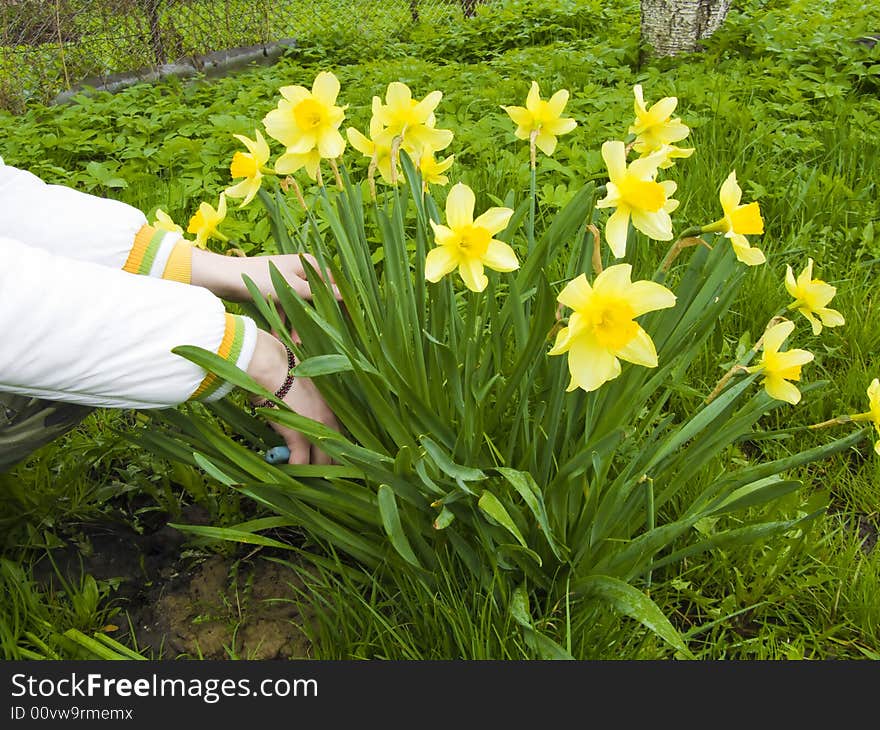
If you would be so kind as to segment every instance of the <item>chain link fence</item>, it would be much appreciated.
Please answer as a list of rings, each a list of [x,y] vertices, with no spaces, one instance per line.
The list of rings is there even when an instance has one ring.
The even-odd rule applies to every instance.
[[[478,3],[500,0],[0,0],[0,108],[21,112],[31,103],[49,103],[61,93],[84,85],[108,88],[126,76],[148,77],[159,69],[184,65],[199,71],[236,51],[238,58],[267,57],[270,47],[277,56],[288,46],[306,47],[315,41],[354,53],[397,36],[420,21],[441,27],[475,14]]]

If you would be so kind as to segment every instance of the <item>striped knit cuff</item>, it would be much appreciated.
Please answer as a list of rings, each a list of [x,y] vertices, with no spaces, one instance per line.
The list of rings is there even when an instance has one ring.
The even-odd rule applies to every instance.
[[[257,333],[257,327],[253,320],[247,317],[226,313],[226,320],[224,336],[216,354],[245,372],[249,365],[256,345]],[[189,400],[197,400],[207,402],[215,401],[225,397],[235,386],[212,373],[208,373]]]
[[[180,234],[144,224],[136,235],[134,243],[123,269],[131,273],[163,278],[189,284],[191,280],[191,272],[192,244],[181,238]]]

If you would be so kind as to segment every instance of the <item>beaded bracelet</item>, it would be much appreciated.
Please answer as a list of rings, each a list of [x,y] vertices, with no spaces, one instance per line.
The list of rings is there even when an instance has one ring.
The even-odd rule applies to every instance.
[[[287,354],[287,376],[284,382],[274,394],[277,399],[282,399],[287,395],[291,388],[295,378],[293,373],[293,369],[296,364],[296,360],[292,351],[286,344],[283,343]],[[265,399],[252,404],[252,409],[263,407],[270,408],[277,407],[273,401]]]

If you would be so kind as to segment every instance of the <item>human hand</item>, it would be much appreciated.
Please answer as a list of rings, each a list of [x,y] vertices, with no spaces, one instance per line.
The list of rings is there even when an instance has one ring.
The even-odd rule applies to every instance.
[[[245,275],[252,280],[264,297],[278,299],[271,277],[270,264],[274,265],[290,286],[304,299],[311,300],[313,296],[306,272],[306,261],[321,275],[320,267],[316,258],[308,254],[287,254],[246,257],[225,256],[200,249],[193,249],[191,284],[207,288],[219,297],[232,301],[245,301],[251,298],[243,279]],[[330,273],[326,272],[328,277],[325,281],[336,298],[341,300],[341,296]]]
[[[288,371],[287,352],[282,343],[269,333],[259,330],[254,354],[247,372],[268,391],[277,392],[287,378]],[[341,430],[337,420],[311,379],[298,377],[294,379],[289,391],[281,399],[296,413],[319,422],[336,431]],[[314,445],[301,433],[270,420],[269,424],[283,438],[290,453],[288,464],[331,464],[331,458]],[[252,403],[262,399],[258,396],[251,398]]]

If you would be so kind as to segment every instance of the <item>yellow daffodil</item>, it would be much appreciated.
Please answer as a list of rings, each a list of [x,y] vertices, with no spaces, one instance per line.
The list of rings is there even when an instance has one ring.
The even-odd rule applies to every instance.
[[[440,161],[436,160],[432,151],[425,150],[419,159],[418,164],[424,185],[438,185],[442,186],[448,184],[449,180],[445,173],[452,165],[454,161],[454,155],[451,155]]]
[[[761,372],[764,377],[763,384],[768,395],[775,399],[787,402],[793,405],[800,401],[801,393],[794,384],[787,381],[800,381],[802,366],[814,359],[814,354],[802,349],[794,349],[780,352],[779,349],[795,328],[795,324],[787,320],[769,327],[764,334],[762,360],[755,366],[746,369],[750,372]]]
[[[394,139],[400,137],[402,146],[414,159],[418,159],[425,150],[436,152],[446,148],[451,143],[453,136],[452,130],[435,129],[436,119],[434,111],[442,98],[442,91],[433,91],[420,101],[413,99],[411,91],[407,85],[396,81],[388,84],[384,105],[379,97],[373,97],[373,117],[376,124],[380,126],[384,137],[381,141],[371,134],[377,144],[391,146]]]
[[[278,158],[275,163],[275,171],[281,175],[291,175],[304,167],[307,173],[312,180],[317,180],[320,163],[322,158],[318,149],[315,148],[310,151],[305,153],[285,153]]]
[[[535,144],[545,155],[552,156],[557,144],[557,137],[572,131],[578,124],[573,118],[561,118],[562,113],[569,98],[569,92],[564,89],[557,91],[547,100],[541,100],[539,84],[533,80],[526,101],[526,106],[501,106],[517,125],[514,135],[519,139],[528,140],[535,132]]]
[[[205,202],[201,203],[198,210],[190,219],[187,229],[188,233],[196,234],[195,246],[205,249],[208,238],[216,238],[223,241],[229,240],[225,236],[217,231],[217,227],[225,219],[227,210],[225,193],[220,193],[218,206],[216,210],[209,204]]]
[[[859,414],[853,417],[853,420],[860,421],[870,420],[874,425],[876,431],[880,436],[880,380],[874,378],[866,391],[869,401],[869,411],[863,414]],[[877,454],[880,455],[880,440],[875,442],[874,449]]]
[[[836,288],[819,279],[813,279],[813,261],[811,257],[806,267],[795,279],[791,266],[787,266],[785,284],[788,293],[796,300],[787,308],[802,313],[810,323],[814,335],[820,334],[823,327],[836,327],[846,323],[841,313],[827,306],[836,294]]]
[[[156,228],[175,233],[183,233],[182,227],[176,224],[166,212],[160,208],[155,211],[155,220],[152,225]]]
[[[287,154],[304,154],[317,150],[320,158],[335,159],[342,155],[345,147],[345,141],[338,130],[344,118],[344,108],[335,105],[340,87],[338,79],[331,72],[321,71],[315,78],[311,91],[299,85],[287,86],[280,88],[281,97],[276,108],[268,113],[263,120],[267,133],[286,147]]]
[[[618,141],[606,141],[602,147],[602,155],[608,169],[610,181],[607,185],[607,195],[595,205],[599,208],[613,207],[617,208],[607,221],[605,229],[606,238],[616,258],[622,258],[625,254],[629,222],[631,218],[634,227],[653,239],[663,241],[671,240],[673,236],[671,219],[669,213],[677,208],[679,202],[669,197],[676,191],[676,183],[672,181],[655,182],[655,177],[662,157],[656,154],[635,160],[627,166],[624,142]]]
[[[758,202],[740,205],[742,191],[737,183],[736,172],[732,171],[721,187],[719,196],[724,214],[723,218],[702,228],[702,232],[723,233],[731,242],[737,259],[743,263],[751,266],[763,264],[766,259],[762,251],[750,245],[745,236],[764,233],[763,223]]]
[[[589,392],[597,389],[606,382],[617,377],[621,371],[620,359],[650,368],[658,367],[658,360],[653,340],[634,319],[646,313],[675,306],[676,296],[660,284],[650,281],[631,281],[631,264],[617,264],[607,268],[597,276],[592,287],[583,274],[570,282],[558,296],[558,302],[573,310],[567,326],[559,331],[550,355],[569,353],[568,364],[571,377],[568,391],[579,387]]]
[[[507,272],[517,269],[519,265],[515,251],[507,244],[492,237],[506,228],[514,211],[508,208],[496,207],[490,208],[474,221],[475,196],[470,187],[458,182],[450,191],[446,201],[446,226],[431,221],[437,246],[427,253],[425,268],[426,279],[434,283],[456,268],[468,289],[479,293],[487,286],[488,280],[484,272],[484,266],[496,271]]]
[[[695,150],[694,148],[682,148],[671,145],[664,145],[650,153],[642,154],[643,158],[649,154],[656,154],[663,159],[658,165],[660,169],[668,169],[674,165],[676,159],[689,158]]]
[[[270,155],[269,147],[259,130],[255,130],[256,140],[237,134],[233,136],[245,145],[247,152],[237,151],[234,155],[230,167],[230,171],[232,179],[245,178],[240,182],[224,190],[227,196],[235,198],[244,197],[243,201],[239,207],[245,207],[256,195],[262,183],[263,174],[262,169],[267,163]]]
[[[392,149],[391,145],[392,139],[382,133],[382,125],[374,116],[370,126],[370,137],[365,136],[355,128],[350,128],[346,130],[349,141],[353,147],[364,155],[369,157],[385,182],[393,185],[393,179],[399,179],[399,176],[392,176]]]
[[[687,137],[690,130],[680,119],[671,117],[677,105],[677,97],[666,97],[660,100],[648,109],[644,100],[642,86],[637,84],[633,88],[635,99],[634,106],[636,118],[628,131],[636,137],[633,148],[641,155],[650,153]]]

